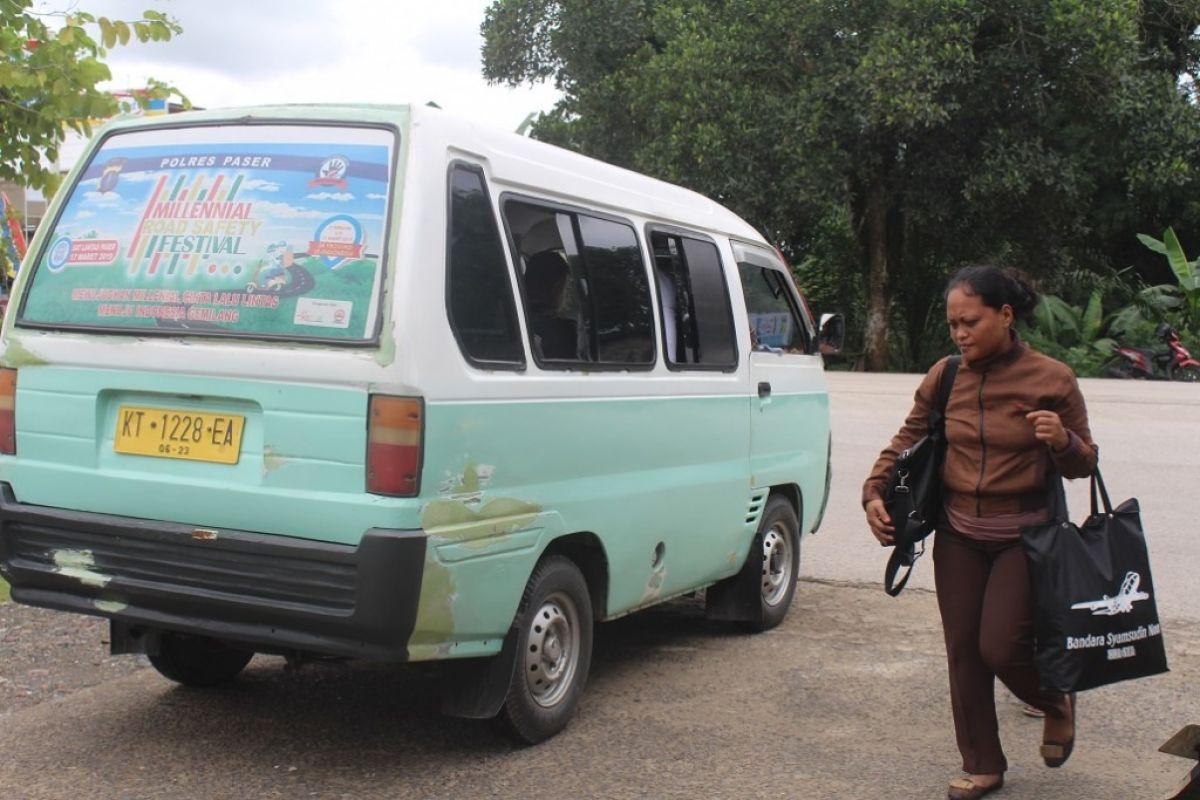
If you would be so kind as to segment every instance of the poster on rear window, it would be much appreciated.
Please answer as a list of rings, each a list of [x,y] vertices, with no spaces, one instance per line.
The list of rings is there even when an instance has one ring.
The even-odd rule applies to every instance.
[[[291,339],[365,340],[373,337],[378,312],[394,135],[383,129],[318,126],[260,125],[169,129],[118,134],[107,139],[74,186],[33,275],[21,317],[24,322],[106,329],[156,329],[179,333],[279,336]]]

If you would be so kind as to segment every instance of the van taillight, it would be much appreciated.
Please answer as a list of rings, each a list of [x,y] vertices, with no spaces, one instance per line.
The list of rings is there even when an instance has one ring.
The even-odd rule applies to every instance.
[[[420,398],[371,395],[369,406],[367,460],[367,492],[395,496],[415,496],[418,492],[422,453],[423,425],[423,406]]]
[[[0,369],[0,453],[11,455],[15,454],[15,399],[16,393],[17,371],[12,369]]]

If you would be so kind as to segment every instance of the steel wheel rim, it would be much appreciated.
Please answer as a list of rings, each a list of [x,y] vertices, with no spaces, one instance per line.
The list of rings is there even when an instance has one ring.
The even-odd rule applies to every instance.
[[[580,638],[580,621],[575,603],[564,593],[556,592],[547,596],[528,623],[527,644],[524,662],[527,687],[534,701],[542,707],[548,708],[560,703],[573,685],[579,662]]]
[[[775,524],[763,535],[762,592],[763,601],[769,606],[777,606],[787,594],[792,579],[793,561],[792,540],[783,524]]]

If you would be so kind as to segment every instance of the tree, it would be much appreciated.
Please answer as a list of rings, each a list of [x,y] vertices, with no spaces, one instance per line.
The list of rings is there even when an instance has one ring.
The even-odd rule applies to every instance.
[[[496,0],[484,20],[484,76],[495,82],[518,83],[553,79],[565,96],[533,126],[535,136],[695,188],[733,207],[800,262],[800,271],[837,294],[863,294],[866,361],[871,370],[920,361],[940,307],[942,284],[947,270],[973,260],[1011,260],[1049,279],[1079,269],[1109,267],[1112,248],[1127,248],[1136,229],[1163,229],[1175,213],[1200,221],[1191,199],[1199,185],[1200,124],[1185,77],[1196,73],[1200,0],[861,0],[725,0]],[[903,348],[890,347],[895,322],[900,322]]]
[[[132,36],[141,41],[167,41],[182,30],[175,21],[156,11],[146,10],[141,19],[129,21],[108,19],[77,11],[43,14],[33,11],[33,0],[0,0],[0,178],[48,192],[55,190],[60,177],[45,163],[55,161],[68,129],[90,136],[92,121],[108,118],[118,111],[117,99],[96,87],[112,77],[103,60],[112,47],[128,44]],[[175,94],[174,89],[156,80],[137,98],[142,102]]]

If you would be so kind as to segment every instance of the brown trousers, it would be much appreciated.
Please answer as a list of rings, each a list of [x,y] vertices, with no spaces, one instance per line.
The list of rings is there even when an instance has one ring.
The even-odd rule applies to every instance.
[[[1042,692],[1034,660],[1031,592],[1026,561],[1020,542],[984,542],[971,539],[951,530],[941,529],[935,534],[934,554],[935,580],[947,651],[952,709],[957,743],[963,759],[963,771],[973,774],[1003,773],[1008,767],[999,737],[993,685],[997,676],[1020,700],[1060,719],[1069,713],[1065,695]]]

